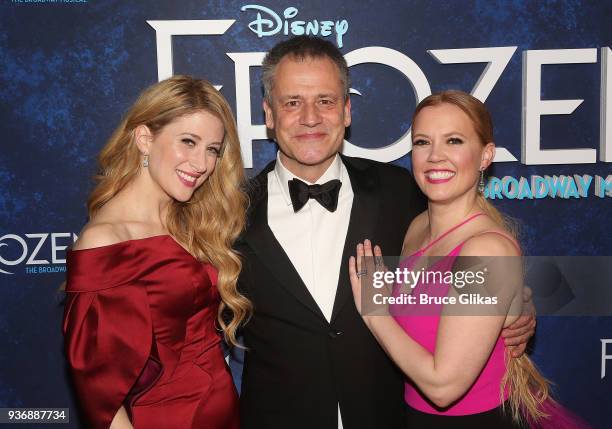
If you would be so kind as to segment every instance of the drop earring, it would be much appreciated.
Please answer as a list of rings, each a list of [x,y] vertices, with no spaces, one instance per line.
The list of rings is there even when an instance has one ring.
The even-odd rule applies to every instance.
[[[480,194],[484,194],[485,187],[484,174],[484,168],[480,168],[480,180],[478,186],[478,191]]]
[[[142,166],[146,168],[147,166],[148,168],[149,162],[149,156],[148,154],[144,154],[144,158],[143,161]]]

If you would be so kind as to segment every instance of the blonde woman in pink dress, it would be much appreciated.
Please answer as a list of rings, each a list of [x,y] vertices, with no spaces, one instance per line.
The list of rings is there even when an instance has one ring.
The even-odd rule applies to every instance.
[[[506,271],[510,277],[516,274],[515,288],[506,288],[507,275],[488,282],[495,287],[500,303],[495,312],[478,314],[475,306],[469,307],[469,313],[458,314],[442,303],[414,305],[410,308],[390,305],[390,315],[369,315],[362,313],[362,277],[368,273],[363,256],[383,256],[380,248],[366,239],[356,250],[357,258],[351,257],[349,268],[355,302],[367,326],[386,352],[406,375],[405,394],[409,428],[454,428],[582,428],[587,427],[549,397],[549,384],[525,354],[515,359],[505,351],[501,331],[519,317],[522,300],[521,268]],[[495,156],[491,118],[484,104],[470,95],[459,91],[447,91],[427,97],[416,107],[412,127],[412,163],[415,180],[428,199],[428,209],[413,220],[405,236],[400,268],[419,270],[427,257],[442,257],[426,269],[445,273],[456,267],[458,257],[488,258],[505,264],[520,260],[521,249],[506,220],[483,196],[485,170],[489,167]],[[458,292],[448,285],[417,283],[411,293],[415,297],[423,293],[440,298],[457,296]],[[397,296],[397,284],[392,292]]]

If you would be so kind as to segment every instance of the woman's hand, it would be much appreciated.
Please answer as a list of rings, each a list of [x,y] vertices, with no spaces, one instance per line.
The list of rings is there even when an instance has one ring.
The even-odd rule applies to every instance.
[[[362,310],[362,284],[368,285],[372,286],[372,280],[374,271],[387,271],[383,261],[381,248],[377,245],[372,248],[372,243],[367,238],[362,245],[360,242],[356,247],[356,256],[351,256],[349,260],[349,276],[353,293],[355,304],[358,311],[363,317]],[[367,281],[362,282],[363,278]]]

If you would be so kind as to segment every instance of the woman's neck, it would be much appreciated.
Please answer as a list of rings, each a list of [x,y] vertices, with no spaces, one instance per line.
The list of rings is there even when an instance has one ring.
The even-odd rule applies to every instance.
[[[151,179],[141,172],[137,177],[115,196],[116,202],[116,206],[121,210],[123,218],[142,223],[165,230],[165,220],[168,209],[172,199],[155,183]]]
[[[463,198],[457,199],[451,202],[434,202],[430,201],[428,204],[428,238],[427,242],[431,242],[454,226],[471,216],[482,211],[478,205],[476,199],[476,195],[470,195]]]

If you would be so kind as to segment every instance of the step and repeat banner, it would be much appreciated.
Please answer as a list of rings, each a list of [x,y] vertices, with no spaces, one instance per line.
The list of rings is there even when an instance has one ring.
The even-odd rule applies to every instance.
[[[301,0],[289,1],[179,0],[121,1],[105,0],[1,0],[0,19],[0,407],[70,408],[70,422],[63,427],[81,428],[63,357],[61,324],[66,252],[87,220],[85,201],[92,187],[96,155],[128,107],[144,87],[175,74],[190,74],[210,80],[228,99],[236,114],[246,170],[250,177],[274,158],[277,149],[266,133],[262,108],[261,62],[267,49],[291,35],[310,34],[329,39],[343,51],[350,67],[353,122],[346,135],[343,153],[410,167],[410,125],[415,104],[432,92],[452,88],[466,90],[485,102],[493,115],[498,151],[485,194],[505,213],[520,221],[522,243],[528,255],[559,257],[598,257],[611,255],[612,143],[612,3],[608,1],[461,1],[363,0],[357,1]],[[562,306],[578,294],[570,264],[557,263],[548,274],[553,284],[539,299],[554,298],[559,310],[540,315],[531,355],[546,376],[554,383],[558,399],[599,428],[612,427],[612,311],[566,315]],[[234,366],[236,383],[240,384],[238,367]]]

